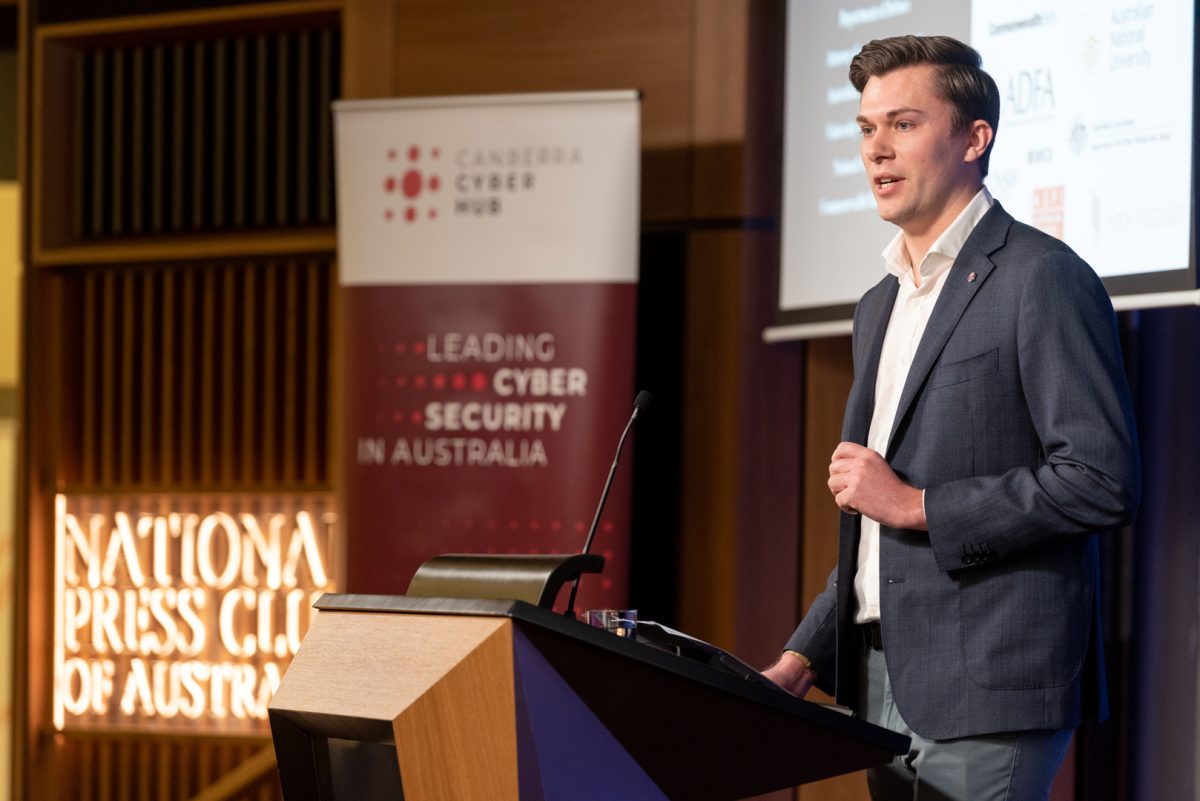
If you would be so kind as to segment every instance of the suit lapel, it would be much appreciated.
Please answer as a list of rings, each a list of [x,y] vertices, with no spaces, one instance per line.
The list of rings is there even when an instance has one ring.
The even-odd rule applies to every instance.
[[[946,277],[945,282],[920,342],[907,376],[890,432],[886,458],[891,458],[896,433],[949,338],[956,328],[965,310],[994,267],[989,255],[1003,245],[1013,219],[996,201],[968,238]]]
[[[883,342],[899,287],[898,281],[889,276],[881,291],[878,303],[872,308],[864,308],[857,318],[857,324],[861,326],[861,331],[856,332],[856,339],[863,343],[864,352],[861,365],[856,365],[857,374],[847,405],[847,413],[844,423],[843,440],[865,445],[867,440],[874,407],[875,387]]]

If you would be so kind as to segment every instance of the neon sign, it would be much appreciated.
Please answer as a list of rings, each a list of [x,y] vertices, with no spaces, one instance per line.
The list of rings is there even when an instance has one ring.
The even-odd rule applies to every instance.
[[[55,587],[53,720],[56,728],[136,727],[234,732],[262,730],[270,700],[314,613],[310,605],[321,593],[335,589],[330,565],[338,542],[332,496],[325,494],[285,495],[57,496],[55,514]]]

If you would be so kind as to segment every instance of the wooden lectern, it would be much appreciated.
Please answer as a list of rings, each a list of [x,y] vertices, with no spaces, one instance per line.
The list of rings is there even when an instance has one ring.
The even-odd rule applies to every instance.
[[[739,799],[885,763],[908,748],[908,738],[662,650],[609,633],[521,601],[327,594],[268,711],[286,801],[474,801],[613,801]]]

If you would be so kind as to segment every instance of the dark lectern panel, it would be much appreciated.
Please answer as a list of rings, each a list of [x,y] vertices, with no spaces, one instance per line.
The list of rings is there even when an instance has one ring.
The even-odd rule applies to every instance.
[[[619,637],[523,602],[330,594],[316,603],[318,609],[413,614],[490,615],[509,617],[545,661],[668,798],[695,801],[729,801],[886,763],[909,748],[908,738],[779,691],[756,685],[701,664]]]
[[[350,801],[405,801],[397,756],[394,746],[390,744],[328,738],[327,743],[334,799]]]
[[[518,727],[518,751],[521,801],[555,801],[560,798],[575,801],[669,801],[668,797],[652,780],[625,747],[588,707],[567,680],[557,673],[544,656],[518,628],[513,637]],[[619,683],[610,688],[611,693],[622,694],[623,690]]]
[[[806,703],[792,698],[750,699],[751,689],[774,696],[775,692],[748,686],[743,693],[714,685],[728,678],[717,673],[712,682],[681,681],[677,672],[666,670],[650,661],[635,661],[620,653],[576,639],[567,639],[545,628],[518,623],[523,632],[669,798],[702,800],[741,798],[889,762],[897,752],[885,744],[864,742],[863,723],[808,703],[825,716],[796,714],[795,704]],[[836,727],[812,718],[827,716],[839,719]],[[604,631],[597,634],[617,639]],[[907,737],[900,745],[907,750]]]

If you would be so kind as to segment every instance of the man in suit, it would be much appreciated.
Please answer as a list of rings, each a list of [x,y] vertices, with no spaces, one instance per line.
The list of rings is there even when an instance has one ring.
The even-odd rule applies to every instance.
[[[912,736],[911,753],[867,774],[873,799],[1044,799],[1076,725],[1106,716],[1106,696],[1099,611],[1097,533],[1128,523],[1138,503],[1139,471],[1131,409],[1111,304],[1096,274],[1062,242],[1013,220],[982,186],[999,116],[999,91],[973,49],[949,37],[908,37],[871,41],[852,61],[849,77],[860,93],[861,155],[882,217],[900,228],[883,255],[889,274],[863,297],[855,312],[853,346],[855,370],[841,438],[830,463],[828,487],[841,511],[838,566],[767,676],[799,696],[815,683],[867,720]]]

